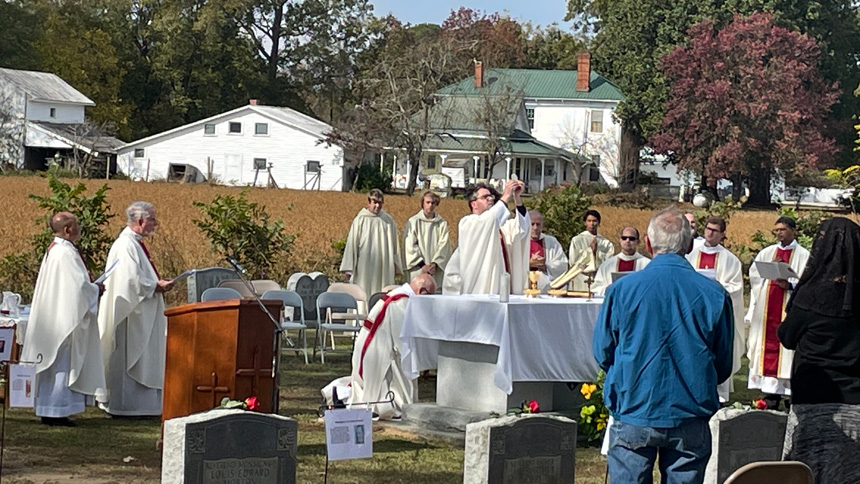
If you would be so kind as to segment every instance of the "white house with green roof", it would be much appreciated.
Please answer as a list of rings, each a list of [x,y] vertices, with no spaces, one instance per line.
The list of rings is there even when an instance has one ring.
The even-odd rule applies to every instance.
[[[441,97],[451,96],[472,98],[503,97],[516,93],[523,105],[526,125],[520,130],[542,146],[559,149],[568,154],[566,163],[556,164],[564,156],[554,156],[553,152],[512,154],[511,162],[502,166],[496,165],[491,178],[504,179],[514,173],[529,183],[530,192],[537,188],[536,179],[553,183],[575,183],[581,175],[583,181],[601,182],[616,188],[619,184],[620,172],[622,124],[614,114],[619,103],[625,99],[620,90],[608,80],[590,69],[590,54],[583,53],[578,57],[578,71],[518,69],[485,69],[480,62],[476,62],[475,75],[442,89],[437,93]],[[438,150],[437,155],[442,156],[444,152]]]

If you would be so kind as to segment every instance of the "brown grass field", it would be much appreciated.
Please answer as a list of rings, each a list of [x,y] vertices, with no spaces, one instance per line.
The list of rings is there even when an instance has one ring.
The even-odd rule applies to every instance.
[[[203,267],[218,263],[217,256],[210,251],[208,244],[191,220],[202,217],[200,211],[191,204],[195,201],[207,202],[217,195],[231,194],[238,195],[242,189],[233,187],[123,181],[109,181],[108,199],[115,217],[109,231],[119,233],[124,223],[123,209],[134,200],[148,200],[156,206],[160,224],[151,244],[154,260],[162,266]],[[284,220],[288,232],[298,234],[292,256],[298,266],[304,261],[333,255],[332,241],[345,238],[353,217],[367,203],[365,194],[261,189],[249,189],[248,198],[265,206],[274,219]],[[28,198],[29,194],[48,195],[48,182],[40,177],[0,177],[0,197],[5,214],[0,220],[0,257],[13,252],[29,250],[29,238],[40,229],[33,222],[41,213],[37,203]],[[757,230],[769,231],[777,215],[772,211],[741,211],[732,216],[728,231],[728,245],[747,244]],[[601,232],[618,246],[619,230],[626,225],[633,225],[644,231],[652,212],[611,206],[597,206],[603,217]],[[419,197],[388,195],[384,207],[394,218],[401,229],[408,218],[419,211]],[[456,243],[457,221],[468,212],[465,200],[442,200],[438,212],[449,221],[452,239]],[[85,180],[89,193],[102,185],[103,181]],[[303,271],[322,270],[318,267],[299,267]]]

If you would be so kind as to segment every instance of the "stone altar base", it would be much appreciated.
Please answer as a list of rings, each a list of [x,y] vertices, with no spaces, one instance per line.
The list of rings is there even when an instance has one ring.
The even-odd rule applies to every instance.
[[[466,342],[439,341],[436,402],[439,407],[448,407],[469,412],[495,413],[504,414],[513,408],[518,408],[523,401],[537,400],[542,412],[555,411],[565,413],[578,412],[584,400],[577,386],[572,389],[564,382],[513,382],[513,391],[511,395],[507,395],[494,384],[495,369],[499,350],[497,346]]]

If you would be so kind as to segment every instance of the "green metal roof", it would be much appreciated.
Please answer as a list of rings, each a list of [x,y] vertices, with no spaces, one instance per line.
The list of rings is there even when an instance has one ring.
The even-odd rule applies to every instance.
[[[482,119],[487,116],[491,116],[495,118],[491,125],[497,130],[507,127],[512,131],[515,129],[516,119],[520,109],[522,109],[522,99],[500,96],[485,96],[439,96],[435,105],[430,108],[428,121],[431,130],[464,132],[479,134],[487,132],[489,128]],[[421,112],[414,114],[416,123],[420,123]]]
[[[507,154],[519,157],[541,157],[560,158],[571,160],[577,158],[575,154],[539,141],[527,134],[517,130],[507,141],[503,150]],[[469,137],[460,137],[446,133],[437,133],[429,137],[425,142],[424,151],[451,152],[485,153],[487,149],[486,140],[481,138]]]
[[[505,69],[489,69],[485,74],[485,87],[481,88],[489,90],[490,94],[500,94],[509,89],[521,89],[525,98],[571,100],[575,99],[590,100],[604,100],[623,101],[625,97],[618,88],[598,73],[592,71],[590,77],[590,91],[576,91],[577,71],[563,70]],[[475,86],[474,75],[455,84],[450,85],[440,90],[438,94],[452,94],[470,96],[478,95],[479,91]]]

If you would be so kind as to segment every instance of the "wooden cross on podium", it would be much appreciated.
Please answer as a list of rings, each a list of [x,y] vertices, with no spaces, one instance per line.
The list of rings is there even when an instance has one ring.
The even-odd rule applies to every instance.
[[[217,386],[218,378],[216,373],[212,371],[211,376],[211,385],[207,386],[197,386],[196,390],[200,392],[208,392],[212,394],[212,408],[218,407],[220,405],[220,401],[216,398],[218,393],[224,393],[229,394],[230,392],[229,388],[225,386]]]
[[[236,374],[238,376],[252,376],[253,378],[251,389],[252,395],[258,395],[259,379],[262,376],[271,378],[272,374],[272,369],[266,369],[260,368],[260,351],[259,346],[255,346],[253,356],[253,369],[237,369]]]

